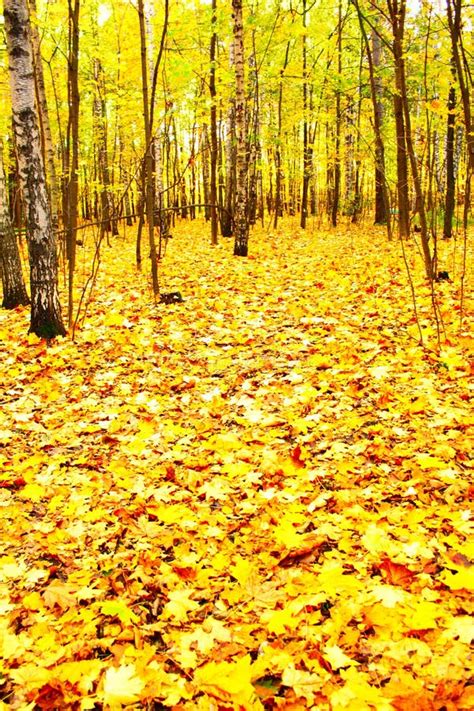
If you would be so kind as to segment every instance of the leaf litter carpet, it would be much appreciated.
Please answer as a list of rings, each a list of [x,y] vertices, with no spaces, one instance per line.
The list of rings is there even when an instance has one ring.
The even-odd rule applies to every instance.
[[[472,534],[472,379],[468,305],[464,304],[464,326],[459,334],[460,299],[457,255],[447,254],[454,281],[435,285],[443,342],[438,351],[431,293],[424,282],[415,246],[406,246],[417,295],[418,316],[426,347],[421,349],[405,267],[397,244],[387,245],[383,234],[372,230],[299,233],[290,223],[276,233],[255,230],[248,259],[234,258],[229,241],[210,247],[207,225],[179,226],[160,267],[163,291],[181,290],[184,303],[153,306],[146,275],[133,270],[133,233],[103,249],[101,270],[76,342],[60,338],[49,347],[27,334],[28,314],[26,310],[0,314],[3,371],[0,420],[0,709],[284,709],[433,711],[474,708],[471,644],[473,637],[474,544]],[[79,288],[88,275],[92,247],[86,241],[78,274]]]

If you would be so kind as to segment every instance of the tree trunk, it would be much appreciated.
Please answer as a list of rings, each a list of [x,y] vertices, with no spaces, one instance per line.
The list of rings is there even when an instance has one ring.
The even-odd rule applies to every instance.
[[[257,55],[255,37],[255,30],[252,33],[252,55],[249,57],[250,93],[253,99],[253,105],[249,122],[251,130],[247,132],[248,136],[248,147],[247,151],[248,159],[248,180],[247,184],[248,188],[248,207],[247,212],[249,225],[255,225],[257,218],[257,214],[259,207],[259,189],[261,182],[261,169],[260,118],[260,95],[258,62]]]
[[[211,244],[216,245],[218,242],[218,223],[217,200],[217,173],[218,151],[217,124],[216,87],[216,56],[217,36],[215,28],[217,21],[217,4],[216,0],[212,0],[212,17],[211,22],[212,30],[210,46],[210,65],[209,88],[211,100],[210,115],[210,187]]]
[[[385,149],[382,134],[382,129],[384,112],[383,101],[383,89],[381,81],[377,73],[382,64],[382,49],[381,40],[376,30],[372,31],[372,50],[369,40],[358,0],[353,0],[358,15],[359,23],[365,47],[369,71],[369,79],[373,112],[373,120],[375,139],[375,207],[374,224],[386,224],[388,240],[392,238],[392,226],[390,216],[390,203],[387,185],[385,167]]]
[[[49,340],[66,332],[62,319],[58,292],[56,243],[52,224],[42,157],[38,117],[35,102],[33,63],[30,39],[28,9],[25,0],[4,0],[4,12],[11,85],[13,122],[19,162],[19,173],[26,205],[30,270],[31,310],[30,332]]]
[[[451,39],[453,63],[455,67],[459,85],[460,96],[463,108],[466,138],[467,160],[464,201],[465,205],[463,220],[465,231],[467,228],[468,213],[471,208],[471,185],[474,174],[474,121],[472,112],[470,88],[472,89],[472,57],[469,57],[463,45],[462,30],[462,0],[447,0],[447,9],[448,25]],[[456,154],[454,160],[454,171],[456,171]]]
[[[307,19],[307,13],[306,0],[303,0],[302,13],[303,28],[302,43],[302,63],[303,85],[303,178],[301,204],[301,215],[300,224],[301,228],[305,229],[308,210],[308,201],[309,185],[311,174],[311,158],[309,150],[309,129],[308,124],[309,120],[308,113],[308,85],[307,62],[307,37],[306,33]]]
[[[200,151],[202,159],[202,175],[204,207],[205,220],[208,221],[211,219],[211,211],[210,202],[211,198],[210,181],[210,175],[209,168],[210,164],[209,157],[210,153],[208,131],[207,123],[202,126],[200,146]]]
[[[235,167],[236,162],[235,157],[235,101],[231,98],[228,112],[225,139],[224,143],[225,149],[225,185],[223,209],[221,213],[221,234],[225,237],[231,237],[233,233],[233,220],[235,197],[236,174]]]
[[[469,170],[468,183],[470,178],[474,175],[474,123],[472,114],[471,101],[469,86],[472,85],[472,77],[471,73],[472,67],[468,62],[468,58],[462,42],[462,0],[447,0],[447,15],[452,47],[452,56],[457,75],[464,115],[466,136],[467,156],[467,161]],[[468,194],[465,199],[468,200]]]
[[[274,220],[273,222],[275,230],[277,228],[278,218],[284,213],[282,208],[283,202],[282,190],[283,184],[283,171],[281,151],[282,145],[282,117],[283,95],[283,79],[286,68],[288,64],[289,56],[290,42],[288,41],[286,48],[284,63],[280,71],[279,86],[277,121],[277,134],[275,150],[275,164],[276,178],[275,193]]]
[[[43,153],[43,160],[46,167],[49,180],[49,193],[53,226],[57,228],[58,222],[58,188],[54,156],[54,151],[45,86],[39,34],[36,24],[30,24],[35,78],[35,83]],[[30,0],[30,7],[36,15],[36,0]]]
[[[398,6],[398,0],[389,1],[389,5],[393,31],[395,67],[398,100],[399,100],[403,114],[403,119],[406,153],[409,158],[414,185],[420,223],[420,235],[426,275],[428,279],[433,279],[433,262],[430,248],[424,196],[422,190],[421,179],[412,138],[410,111],[409,110],[403,46],[404,32],[404,24],[406,9],[406,0],[401,0]]]
[[[224,208],[221,212],[221,233],[223,237],[231,237],[234,229],[234,214],[236,183],[236,150],[235,99],[231,89],[225,132],[224,148],[225,150],[225,185]],[[235,40],[232,40],[230,48],[230,55],[229,59],[230,69],[235,71],[235,60],[234,56],[235,44]]]
[[[232,0],[233,14],[233,24],[235,55],[235,102],[236,150],[236,198],[235,215],[234,256],[248,256],[248,244],[249,228],[247,212],[247,140],[245,106],[245,81],[244,58],[244,42],[243,21],[242,0]]]
[[[150,120],[150,109],[148,85],[148,72],[146,38],[145,26],[144,7],[143,0],[138,0],[138,8],[141,51],[142,94],[143,104],[144,128],[145,148],[144,171],[144,188],[150,255],[153,294],[155,298],[159,295],[159,284],[158,275],[157,254],[154,230],[154,206],[153,171],[152,138]]]
[[[94,125],[96,136],[96,141],[98,176],[100,184],[100,234],[102,238],[105,232],[109,233],[112,231],[111,218],[112,209],[110,191],[110,174],[108,162],[107,137],[107,126],[106,109],[103,71],[101,63],[96,56],[93,60],[94,91],[93,106],[93,111]]]
[[[452,85],[449,90],[448,99],[448,110],[446,140],[446,182],[445,205],[443,228],[443,239],[450,239],[452,236],[452,227],[455,205],[455,187],[456,183],[455,176],[454,150],[455,128],[455,118],[456,94],[455,87]]]
[[[76,239],[78,216],[79,160],[79,104],[80,100],[78,80],[79,66],[79,20],[80,0],[74,0],[74,4],[69,3],[69,40],[68,63],[68,102],[69,110],[66,154],[68,167],[64,216],[66,235],[66,244],[68,263],[68,322],[71,327],[73,320],[73,291],[76,254]]]
[[[21,262],[17,239],[11,223],[9,210],[3,161],[3,144],[0,138],[0,264],[3,289],[3,295],[2,308],[11,309],[30,303],[23,277]]]
[[[400,8],[397,0],[387,0],[392,27],[393,39],[392,49],[395,63],[395,78],[396,90],[394,94],[394,109],[396,129],[397,169],[398,223],[400,240],[409,236],[410,230],[410,216],[408,182],[408,164],[405,119],[402,96],[403,90],[402,68],[403,64],[403,51],[402,42],[404,33],[405,9],[405,0],[401,0]]]
[[[337,226],[340,191],[341,163],[340,149],[342,116],[341,111],[341,89],[339,85],[336,92],[336,115],[334,159],[334,185],[331,214],[331,222],[333,227]],[[338,80],[340,83],[342,75],[342,0],[339,0],[338,13],[337,42]]]
[[[356,210],[355,187],[356,189],[356,176],[354,156],[355,137],[354,133],[355,129],[356,112],[356,108],[352,97],[348,97],[348,102],[345,113],[346,119],[345,148],[345,179],[344,202],[344,212],[347,216],[354,217]]]
[[[381,79],[378,73],[382,63],[382,44],[379,36],[375,30],[372,34],[372,56],[370,52],[370,47],[365,33],[364,38],[369,65],[369,69],[374,118],[374,126],[376,143],[375,150],[375,207],[374,224],[387,224],[388,237],[391,238],[390,206],[385,173],[385,149],[382,134],[382,127],[384,118],[383,89]]]

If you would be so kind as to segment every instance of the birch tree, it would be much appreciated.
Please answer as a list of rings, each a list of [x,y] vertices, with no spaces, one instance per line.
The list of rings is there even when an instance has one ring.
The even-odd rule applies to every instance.
[[[30,332],[49,340],[66,332],[62,319],[58,290],[56,241],[52,223],[42,156],[38,117],[35,101],[35,90],[28,10],[26,0],[4,0],[5,29],[9,62],[13,125],[18,157],[20,181],[26,206],[27,232],[30,272],[31,310]]]
[[[235,222],[234,245],[234,256],[248,256],[248,245],[249,227],[247,211],[247,144],[245,106],[244,43],[242,0],[233,0],[232,4],[234,25],[233,24],[234,40],[235,75],[235,120],[237,145],[236,156],[237,179],[236,184],[236,201],[234,217]]]

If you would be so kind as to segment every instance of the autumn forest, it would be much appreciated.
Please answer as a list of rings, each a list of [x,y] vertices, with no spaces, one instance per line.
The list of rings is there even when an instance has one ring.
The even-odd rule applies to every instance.
[[[0,340],[0,711],[158,709],[181,711],[453,711],[474,709],[473,604],[474,579],[472,402],[474,359],[472,326],[474,125],[473,109],[474,13],[468,0],[104,0],[4,0],[0,24],[0,255],[1,279]]]

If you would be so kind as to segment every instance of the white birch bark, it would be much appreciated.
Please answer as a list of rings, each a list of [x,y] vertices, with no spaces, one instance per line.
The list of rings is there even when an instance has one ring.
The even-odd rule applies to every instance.
[[[55,235],[52,226],[41,148],[38,117],[35,101],[34,75],[28,12],[26,0],[4,0],[4,14],[10,77],[14,134],[17,148],[20,180],[26,206],[28,247],[29,251],[31,303],[31,318],[29,331],[48,340],[66,333],[62,320],[57,281],[57,259]]]
[[[235,116],[236,138],[236,167],[237,171],[236,190],[236,200],[234,220],[235,227],[234,242],[234,256],[248,256],[248,241],[249,227],[247,213],[247,140],[245,102],[245,78],[243,17],[242,0],[232,0],[234,26],[233,27],[234,35],[235,79]]]

